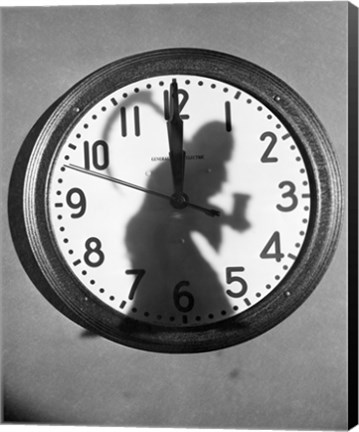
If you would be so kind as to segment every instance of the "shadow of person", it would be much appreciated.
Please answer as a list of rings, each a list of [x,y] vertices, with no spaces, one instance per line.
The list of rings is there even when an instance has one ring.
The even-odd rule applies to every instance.
[[[169,202],[147,194],[141,207],[128,223],[125,241],[132,269],[144,272],[143,278],[134,296],[132,307],[139,317],[144,315],[152,322],[170,322],[174,325],[189,324],[208,320],[209,315],[213,320],[220,315],[230,314],[230,307],[224,286],[225,280],[218,276],[225,273],[225,268],[214,268],[210,258],[198,245],[195,237],[200,236],[215,254],[219,253],[222,240],[222,226],[227,225],[238,231],[248,230],[249,224],[245,217],[248,195],[236,194],[233,214],[227,215],[211,203],[209,199],[219,192],[227,178],[226,164],[231,158],[233,146],[232,134],[226,131],[225,123],[216,121],[205,124],[195,135],[191,141],[183,143],[186,156],[184,190],[192,203],[208,208],[220,210],[220,217],[212,217],[195,208],[174,209]],[[152,172],[146,187],[153,190],[160,190],[164,183],[172,183],[170,160],[164,160]],[[181,290],[189,294],[180,296]]]

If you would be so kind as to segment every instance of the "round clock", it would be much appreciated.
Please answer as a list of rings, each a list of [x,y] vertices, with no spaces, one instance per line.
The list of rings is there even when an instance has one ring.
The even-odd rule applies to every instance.
[[[342,213],[342,191],[338,166],[327,136],[313,111],[286,83],[256,65],[226,54],[198,49],[167,49],[140,54],[111,63],[88,76],[62,96],[37,122],[24,142],[14,166],[9,193],[9,220],[14,243],[21,262],[35,285],[54,306],[78,324],[113,341],[132,347],[160,352],[201,352],[230,346],[258,336],[285,319],[308,297],[324,273],[335,250]]]

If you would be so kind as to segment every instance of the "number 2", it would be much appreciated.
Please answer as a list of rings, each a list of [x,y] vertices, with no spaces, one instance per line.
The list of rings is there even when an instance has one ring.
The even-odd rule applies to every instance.
[[[272,132],[265,132],[260,136],[260,140],[263,141],[267,138],[271,138],[269,144],[262,157],[261,158],[261,162],[266,163],[270,163],[277,162],[279,158],[271,156],[270,155],[277,141],[277,139],[276,135]]]

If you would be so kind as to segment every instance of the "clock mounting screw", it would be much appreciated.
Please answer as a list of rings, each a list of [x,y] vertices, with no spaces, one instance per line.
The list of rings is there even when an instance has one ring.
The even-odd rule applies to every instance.
[[[74,107],[73,110],[75,113],[79,113],[81,111],[79,107]]]
[[[291,295],[291,294],[288,290],[287,292],[285,292],[286,297],[292,296]]]
[[[276,102],[280,102],[281,101],[281,97],[278,95],[276,95],[275,94],[274,99]]]

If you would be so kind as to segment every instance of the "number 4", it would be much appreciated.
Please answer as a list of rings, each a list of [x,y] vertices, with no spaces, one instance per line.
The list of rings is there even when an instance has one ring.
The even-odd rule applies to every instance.
[[[285,255],[281,252],[280,239],[280,233],[277,231],[275,231],[262,251],[260,255],[261,258],[266,259],[275,259],[279,263],[284,256]],[[270,252],[271,248],[273,250],[274,248],[274,251]]]

